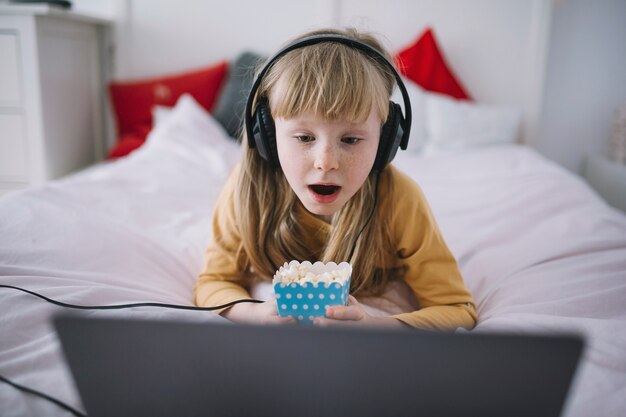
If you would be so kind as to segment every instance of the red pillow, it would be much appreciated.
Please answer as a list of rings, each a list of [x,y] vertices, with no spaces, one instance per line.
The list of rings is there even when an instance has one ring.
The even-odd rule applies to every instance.
[[[438,45],[433,32],[431,28],[427,28],[423,34],[418,38],[416,42],[397,53],[395,58],[396,64],[401,73],[421,86],[428,91],[440,93],[448,95],[458,99],[472,100],[460,82],[449,67]]]
[[[109,86],[109,90],[117,126],[117,132],[120,144],[123,138],[134,137],[132,144],[137,145],[138,140],[144,140],[152,127],[152,119],[151,110],[154,105],[173,106],[182,94],[189,93],[201,105],[208,111],[211,111],[226,75],[229,66],[225,61],[213,66],[190,72],[151,79],[128,82],[112,82]],[[122,156],[119,151],[112,150],[109,154],[110,158],[114,152],[117,156]],[[126,145],[120,147],[126,150]]]
[[[141,135],[129,134],[123,135],[119,138],[117,142],[109,151],[107,158],[110,159],[118,158],[127,155],[144,144],[147,133],[145,135]]]

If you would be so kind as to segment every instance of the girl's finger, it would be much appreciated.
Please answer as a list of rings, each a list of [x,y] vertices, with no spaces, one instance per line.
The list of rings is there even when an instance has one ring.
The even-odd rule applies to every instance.
[[[313,322],[313,325],[317,327],[325,327],[323,328],[332,327],[348,327],[353,326],[358,322],[351,320],[338,320],[330,318],[316,317]]]
[[[328,307],[326,311],[327,317],[332,319],[339,320],[361,320],[363,317],[363,313],[359,307],[353,306],[348,306],[346,307]]]
[[[296,324],[296,319],[292,317],[272,316],[269,320],[271,324],[286,325],[292,324]]]
[[[333,321],[322,317],[316,317],[313,321],[313,325],[317,327],[328,327],[331,323]]]

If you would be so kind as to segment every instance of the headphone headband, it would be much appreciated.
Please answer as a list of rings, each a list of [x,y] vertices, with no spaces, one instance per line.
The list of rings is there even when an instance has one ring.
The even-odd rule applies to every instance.
[[[349,37],[335,34],[319,34],[303,38],[286,46],[271,57],[259,73],[254,83],[251,88],[246,105],[245,112],[245,124],[249,147],[254,148],[255,144],[252,118],[252,108],[257,91],[264,76],[277,60],[293,50],[320,43],[331,42],[343,44],[359,50],[391,70],[402,95],[404,106],[404,114],[405,124],[402,138],[400,144],[401,150],[406,150],[408,143],[410,132],[412,116],[410,101],[406,88],[400,76],[393,65],[388,61],[382,53],[365,43]]]

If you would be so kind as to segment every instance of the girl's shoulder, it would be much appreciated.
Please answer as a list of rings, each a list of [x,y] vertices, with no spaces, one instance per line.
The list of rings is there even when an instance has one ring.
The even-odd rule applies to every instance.
[[[388,219],[392,238],[398,248],[414,248],[410,250],[417,250],[413,245],[420,244],[425,239],[424,234],[437,227],[434,216],[425,195],[420,186],[415,180],[399,169],[390,165],[387,172],[390,188],[387,196],[382,198],[386,200],[381,206],[381,215]]]
[[[382,182],[389,186],[389,188],[381,187],[381,192],[379,195],[384,196],[381,209],[396,227],[394,233],[396,235],[402,235],[406,232],[406,228],[419,222],[431,221],[432,217],[432,213],[428,202],[425,195],[420,186],[415,180],[399,169],[390,164],[385,170],[387,180]]]
[[[391,190],[394,200],[398,199],[413,200],[424,200],[424,195],[422,189],[416,181],[408,175],[393,165],[389,165],[383,172],[388,177],[383,181]]]

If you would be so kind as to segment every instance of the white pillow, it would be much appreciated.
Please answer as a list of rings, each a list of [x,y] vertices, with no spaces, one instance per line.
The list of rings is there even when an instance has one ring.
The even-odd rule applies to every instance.
[[[164,106],[158,105],[154,105],[151,112],[152,114],[153,128],[161,123],[170,115],[173,110],[173,107]]]
[[[225,142],[236,144],[234,140],[230,139],[223,127],[189,94],[183,94],[178,100],[173,108],[158,106],[153,107],[153,116],[156,116],[154,127],[147,139],[148,144],[152,142],[171,141],[179,142],[183,140],[199,146],[203,143],[221,144]]]
[[[234,165],[239,158],[241,148],[239,143],[229,137],[222,125],[218,122],[189,94],[185,94],[180,97],[175,105],[166,115],[157,123],[148,136],[146,142],[140,149],[133,153],[138,155],[149,154],[156,152],[162,155],[169,154],[185,155],[195,162],[201,161],[227,171]]]
[[[424,100],[425,102],[425,92],[419,85],[405,77],[401,77],[407,91],[411,105],[412,120],[411,129],[407,151],[416,153],[421,151],[425,144],[426,140],[425,111]],[[391,97],[391,101],[400,104],[404,113],[404,102],[400,90],[396,87]]]
[[[436,151],[461,150],[503,143],[515,143],[519,138],[519,131],[521,120],[521,112],[517,109],[458,100],[441,94],[425,93],[426,142],[425,151],[432,152]]]

